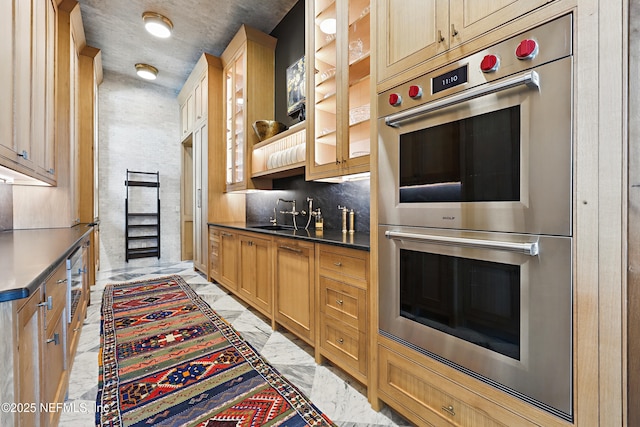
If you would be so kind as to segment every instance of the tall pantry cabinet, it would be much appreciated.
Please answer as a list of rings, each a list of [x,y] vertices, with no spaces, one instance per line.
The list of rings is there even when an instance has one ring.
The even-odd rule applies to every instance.
[[[178,96],[181,119],[182,167],[181,188],[181,242],[183,259],[193,259],[195,269],[208,273],[208,247],[209,243],[208,222],[217,221],[228,221],[245,216],[245,205],[244,196],[225,194],[224,159],[220,154],[224,152],[223,136],[218,124],[222,122],[222,65],[220,58],[204,53],[195,66]]]

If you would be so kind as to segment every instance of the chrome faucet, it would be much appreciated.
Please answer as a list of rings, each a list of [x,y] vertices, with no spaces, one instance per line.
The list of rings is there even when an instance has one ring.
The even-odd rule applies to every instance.
[[[287,203],[291,203],[292,206],[290,211],[283,210],[279,210],[281,214],[288,214],[292,215],[294,228],[296,230],[298,230],[296,222],[296,217],[301,213],[297,211],[296,210],[296,201],[294,200],[286,200],[279,198],[277,203],[282,202]]]

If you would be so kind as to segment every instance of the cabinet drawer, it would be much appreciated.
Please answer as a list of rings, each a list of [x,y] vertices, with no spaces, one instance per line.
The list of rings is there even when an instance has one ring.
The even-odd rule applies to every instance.
[[[356,370],[366,377],[367,372],[366,349],[366,332],[358,330],[344,323],[330,317],[321,317],[320,328],[320,345],[323,350],[331,355],[335,356],[334,360],[339,364],[344,364]]]
[[[369,257],[368,252],[351,249],[323,245],[319,249],[319,260],[320,274],[338,279],[366,289],[368,285],[369,271],[369,267],[368,263]]]
[[[379,377],[379,390],[383,399],[398,409],[410,419],[419,424],[431,424],[441,426],[505,427],[514,425],[523,426],[533,426],[534,424],[505,410],[466,388],[450,381],[442,375],[380,344],[378,361]]]
[[[54,273],[45,281],[43,302],[48,302],[50,296],[51,298],[51,310],[47,304],[44,310],[44,326],[47,331],[50,329],[50,324],[52,319],[57,319],[61,314],[66,305],[68,285],[67,284],[67,275],[66,266],[63,264],[54,271]]]
[[[364,331],[366,327],[366,291],[361,289],[327,277],[320,276],[320,311],[324,314],[332,317],[351,326],[356,329]]]

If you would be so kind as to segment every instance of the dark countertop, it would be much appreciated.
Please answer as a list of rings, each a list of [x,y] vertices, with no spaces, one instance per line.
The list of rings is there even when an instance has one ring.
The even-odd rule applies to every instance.
[[[278,237],[285,237],[316,242],[320,243],[346,247],[366,251],[370,251],[370,237],[369,233],[362,232],[348,233],[343,233],[339,230],[330,230],[326,229],[320,234],[310,227],[308,231],[302,227],[297,231],[291,228],[272,230],[257,227],[264,226],[268,226],[268,224],[253,224],[242,222],[223,222],[221,223],[208,223],[209,225],[230,228],[245,231],[256,232]]]
[[[69,256],[78,244],[93,228],[85,224],[80,224],[70,228],[33,229],[27,230],[16,230],[0,232],[0,303],[27,297],[42,284],[45,279]]]

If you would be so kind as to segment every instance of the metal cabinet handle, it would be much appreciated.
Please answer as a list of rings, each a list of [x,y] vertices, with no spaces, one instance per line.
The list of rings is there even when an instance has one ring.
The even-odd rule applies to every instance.
[[[339,338],[336,340],[338,344],[343,344],[344,342],[343,338]]]
[[[458,31],[456,29],[454,24],[451,24],[451,37],[454,37],[458,35]]]
[[[535,71],[531,70],[526,73],[492,83],[482,85],[448,97],[413,108],[390,115],[385,118],[385,124],[391,127],[398,127],[404,121],[422,116],[434,111],[448,107],[483,96],[495,93],[516,87],[525,85],[529,87],[539,89],[540,85],[540,80],[539,76]]]
[[[455,416],[455,414],[454,407],[451,405],[447,406],[442,406],[442,410],[443,410],[453,416]]]
[[[67,281],[66,277],[65,279],[61,279],[57,280],[56,284],[61,284],[67,282]]]
[[[21,151],[23,152],[17,154],[18,156],[23,158],[24,160],[28,160],[29,156],[28,157],[28,152],[25,150]]]
[[[287,246],[279,246],[280,249],[282,249],[298,253],[302,253],[302,250],[300,249]]]
[[[342,265],[342,263],[340,262],[335,262],[334,265],[338,267],[341,267]]]
[[[438,42],[440,43],[444,42],[445,38],[443,37],[442,32],[441,30],[438,30]]]
[[[38,307],[41,307],[46,306],[48,310],[52,310],[53,308],[53,296],[48,296],[47,300],[44,302],[37,304]]]
[[[524,243],[519,243],[468,238],[458,237],[452,237],[433,235],[425,235],[421,234],[386,231],[385,234],[386,238],[401,240],[416,240],[428,243],[463,246],[487,249],[494,249],[507,251],[520,252],[532,256],[537,256],[539,252],[538,242]]]
[[[225,237],[233,237],[233,234],[222,232],[221,235]]]
[[[343,300],[341,300],[337,299],[336,302],[337,304],[342,305],[343,305]]]
[[[55,332],[53,338],[47,339],[46,342],[48,344],[53,342],[55,346],[59,344],[59,334]]]

